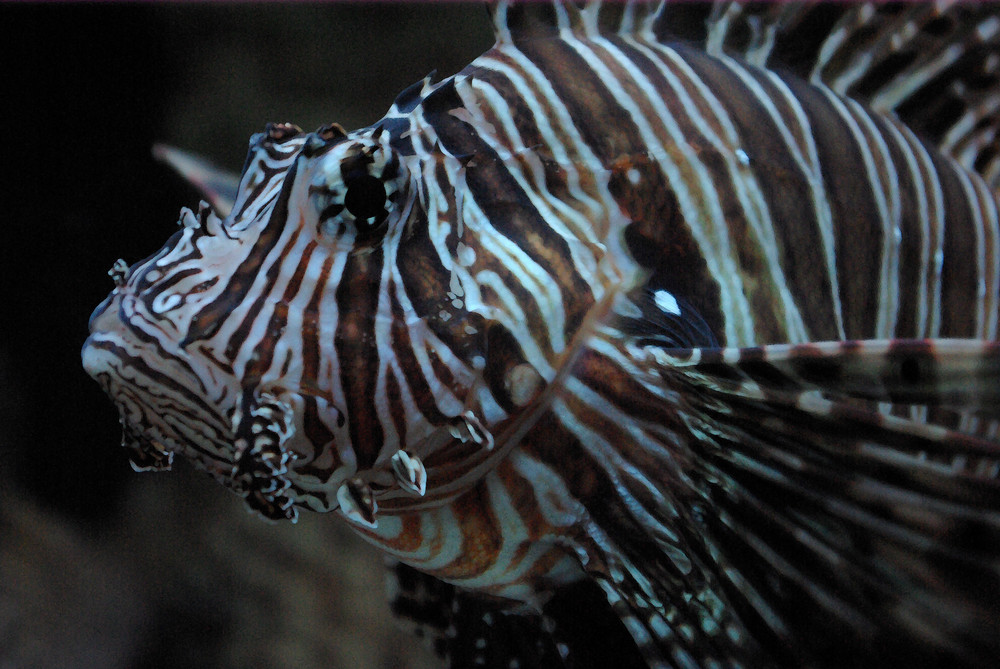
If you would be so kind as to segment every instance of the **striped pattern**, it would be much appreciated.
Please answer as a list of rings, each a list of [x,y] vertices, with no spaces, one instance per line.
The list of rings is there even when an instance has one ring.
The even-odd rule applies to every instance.
[[[994,349],[944,343],[934,350],[900,344],[902,372],[876,371],[890,353],[870,344],[848,365],[844,345],[800,346],[817,341],[928,339],[995,340],[1000,296],[1000,215],[997,197],[981,176],[917,138],[906,125],[849,97],[860,74],[846,67],[831,86],[752,65],[726,54],[725,20],[717,17],[708,52],[663,37],[664,15],[616,7],[623,30],[607,32],[596,8],[501,6],[496,7],[499,43],[464,71],[437,84],[425,80],[402,94],[380,123],[346,135],[334,125],[306,135],[289,125],[273,126],[254,140],[232,213],[222,222],[208,212],[183,214],[184,228],[157,254],[133,268],[93,319],[83,362],[120,406],[127,433],[142,454],[182,452],[235,490],[266,516],[295,518],[295,506],[324,511],[340,508],[363,535],[411,565],[464,587],[540,606],[539,593],[588,573],[601,587],[651,665],[755,660],[765,638],[791,644],[779,660],[798,661],[824,649],[789,625],[778,592],[801,592],[841,629],[867,629],[845,612],[854,602],[827,601],[821,576],[787,566],[780,548],[802,540],[812,563],[837,569],[816,535],[791,524],[754,527],[748,504],[767,512],[755,490],[772,489],[810,509],[820,503],[806,488],[880,486],[892,470],[905,550],[917,553],[930,526],[904,515],[913,495],[950,495],[952,504],[982,505],[933,476],[996,477]],[[936,566],[871,585],[878,601],[895,587],[932,591]],[[784,580],[772,588],[727,559],[736,544]],[[851,545],[832,548],[855,560],[843,573],[861,578],[884,563]],[[913,630],[937,622],[936,591],[907,611]],[[948,366],[949,354],[978,381],[965,395]],[[548,14],[549,39],[536,39],[524,14]],[[767,63],[767,43],[746,49],[747,61]],[[829,532],[854,530],[856,515],[826,525]],[[868,510],[874,500],[845,493],[847,505]],[[747,502],[731,515],[718,510],[725,499]],[[812,377],[798,358],[827,361]],[[794,442],[815,448],[793,457],[784,452]],[[856,370],[859,387],[843,385],[844,376]],[[836,422],[862,436],[838,436]],[[888,92],[872,101],[891,110]],[[775,441],[753,423],[759,415]]]

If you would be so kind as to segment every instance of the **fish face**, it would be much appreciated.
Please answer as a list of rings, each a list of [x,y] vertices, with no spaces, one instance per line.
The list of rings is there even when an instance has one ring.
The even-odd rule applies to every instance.
[[[247,499],[251,507],[272,518],[294,518],[296,504],[327,512],[368,496],[369,483],[423,493],[425,473],[418,452],[452,439],[455,432],[480,423],[466,400],[478,377],[473,346],[465,346],[469,360],[462,359],[441,343],[447,328],[462,328],[467,339],[476,333],[454,280],[446,289],[398,259],[413,238],[427,238],[428,221],[412,168],[379,127],[348,133],[330,125],[307,135],[283,124],[254,137],[232,212],[222,220],[205,204],[197,213],[183,209],[180,229],[158,252],[128,269],[121,260],[112,271],[117,286],[91,318],[90,335],[83,349],[83,365],[119,407],[124,437],[136,469],[163,469],[177,452]],[[437,201],[447,211],[448,198],[437,192]],[[444,216],[435,218],[439,230],[448,227]],[[420,280],[405,279],[400,272],[413,272]],[[427,378],[413,384],[416,372]]]

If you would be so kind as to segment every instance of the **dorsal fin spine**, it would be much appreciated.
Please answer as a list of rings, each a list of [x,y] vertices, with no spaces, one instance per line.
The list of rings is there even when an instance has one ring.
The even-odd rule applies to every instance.
[[[841,18],[821,47],[813,68],[809,76],[809,80],[814,83],[822,81],[823,73],[829,65],[835,55],[846,41],[852,31],[870,19],[874,14],[874,8],[868,3],[862,7],[855,13],[846,15]]]
[[[595,0],[594,2],[590,2],[584,7],[579,10],[579,14],[584,32],[588,37],[595,37],[599,36],[599,24],[598,20],[601,2],[600,0]]]
[[[512,36],[507,21],[507,12],[509,4],[504,0],[494,4],[491,9],[496,40],[498,45],[503,44],[509,44],[513,42]]]
[[[942,1],[930,3],[826,3],[816,2],[763,4],[716,0],[710,7],[699,3],[634,1],[621,4],[596,0],[578,4],[560,0],[537,2],[525,0],[512,10],[516,0],[500,0],[491,6],[498,45],[557,35],[565,39],[595,39],[603,33],[616,32],[623,37],[648,41],[692,41],[701,43],[708,54],[732,56],[754,66],[790,72],[885,114],[898,116],[911,130],[971,171],[979,173],[993,189],[1000,187],[1000,115],[996,98],[1000,95],[1000,20],[996,7],[974,3]]]
[[[709,20],[709,24],[705,47],[706,51],[710,54],[717,55],[723,53],[724,42],[733,16],[739,12],[739,8],[735,5],[729,4],[723,11],[719,12],[720,5],[714,6],[712,16]]]

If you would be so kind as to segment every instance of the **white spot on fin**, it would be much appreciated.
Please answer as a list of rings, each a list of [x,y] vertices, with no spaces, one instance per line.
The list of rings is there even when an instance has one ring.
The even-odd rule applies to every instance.
[[[675,315],[680,315],[681,311],[675,297],[672,294],[665,290],[657,290],[654,295],[655,303],[658,308],[667,313]]]

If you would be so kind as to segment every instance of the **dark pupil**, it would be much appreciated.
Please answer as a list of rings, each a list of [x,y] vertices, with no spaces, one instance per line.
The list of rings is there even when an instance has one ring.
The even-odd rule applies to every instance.
[[[383,213],[386,199],[385,189],[380,179],[370,175],[362,175],[346,180],[347,191],[344,200],[344,204],[347,210],[357,219],[367,219]]]

